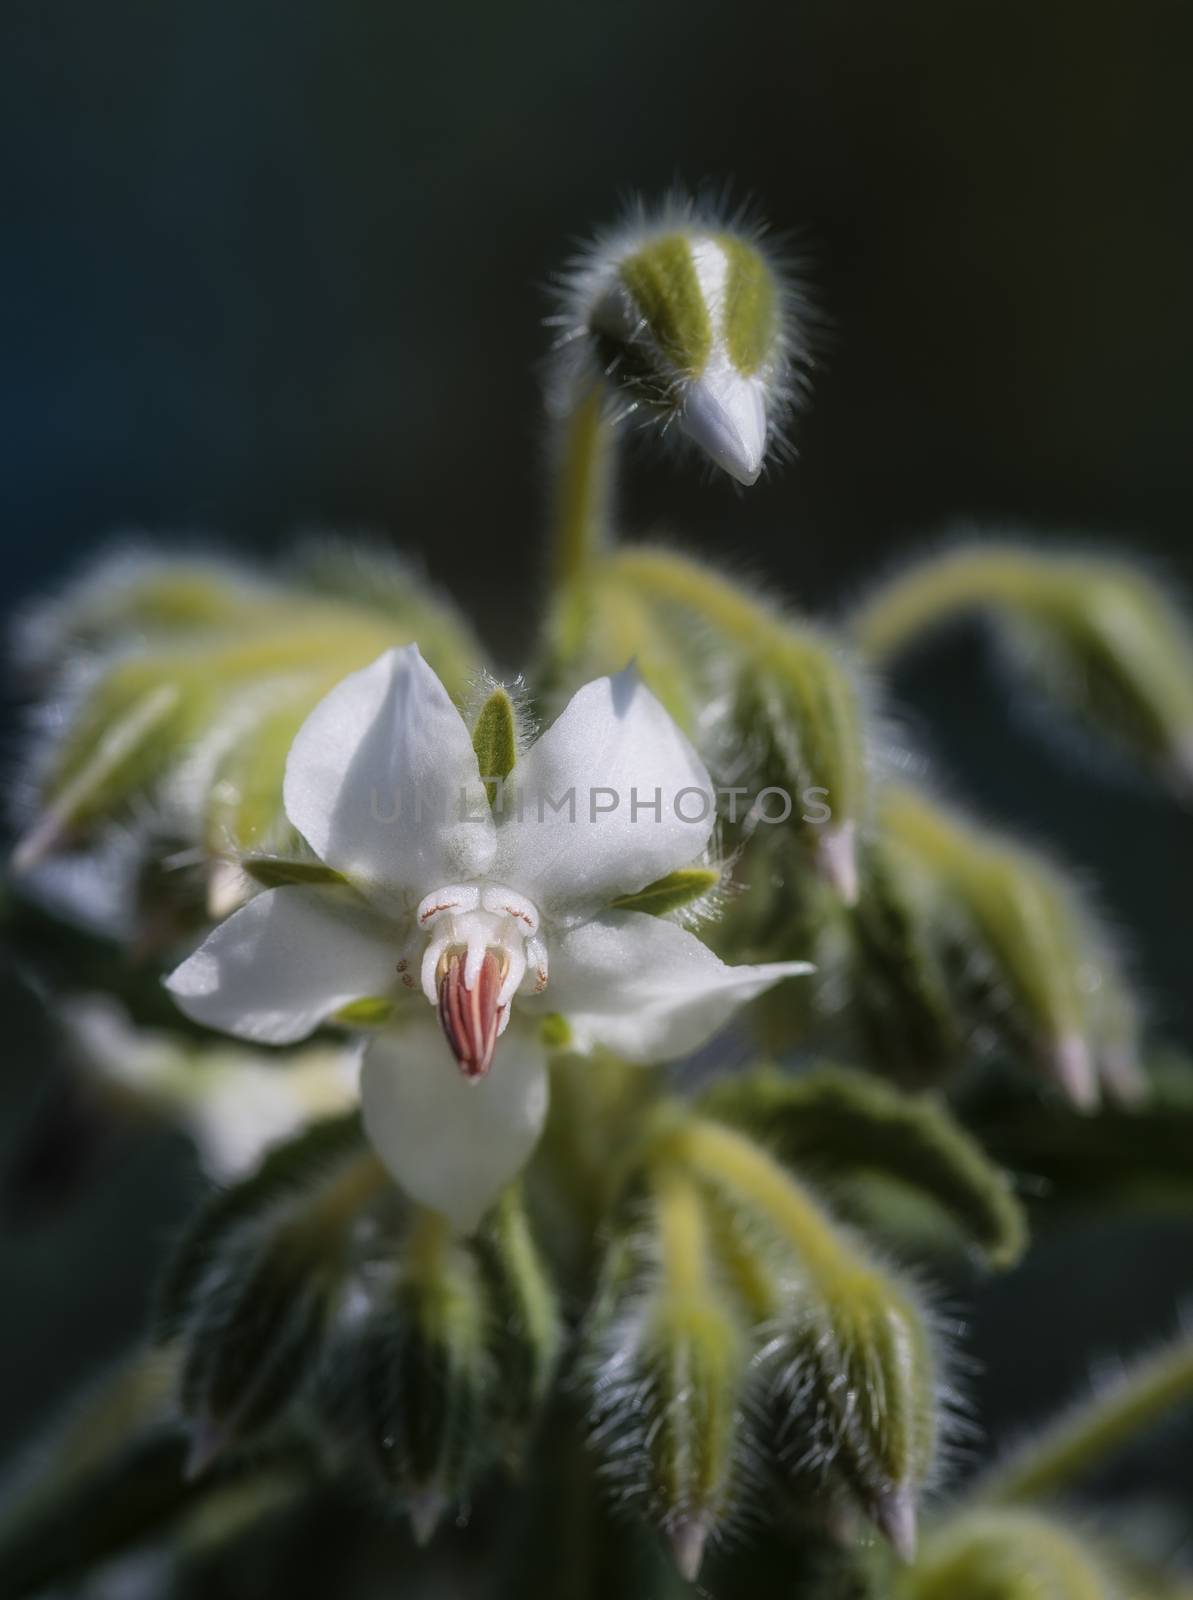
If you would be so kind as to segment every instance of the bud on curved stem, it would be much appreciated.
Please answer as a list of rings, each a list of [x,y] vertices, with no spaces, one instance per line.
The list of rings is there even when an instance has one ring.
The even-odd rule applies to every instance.
[[[573,404],[584,405],[595,381],[616,401],[617,420],[633,417],[681,434],[714,463],[743,485],[755,483],[780,433],[809,359],[797,321],[798,299],[764,245],[760,230],[746,228],[740,218],[727,222],[689,201],[671,200],[653,216],[641,207],[621,228],[597,239],[564,279],[555,323],[561,327],[561,388]]]
[[[417,1542],[428,1543],[446,1509],[465,1494],[477,1473],[494,1458],[497,1439],[495,1427],[497,1374],[489,1348],[490,1308],[481,1270],[471,1250],[451,1237],[450,1225],[434,1212],[419,1212],[402,1249],[397,1277],[388,1295],[382,1295],[369,1318],[334,1355],[331,1380],[333,1389],[350,1386],[351,1418],[369,1441],[369,1458],[378,1480],[407,1510]]]
[[[776,1162],[743,1136],[708,1120],[691,1120],[662,1135],[659,1149],[686,1166],[746,1220],[745,1240],[752,1228],[773,1263],[789,1262],[767,1297],[773,1299],[772,1336],[767,1350],[771,1403],[780,1415],[780,1447],[798,1470],[810,1462],[830,1469],[849,1488],[905,1560],[914,1550],[917,1500],[934,1461],[937,1426],[936,1361],[928,1325],[910,1290],[873,1263]]]
[[[879,589],[853,617],[853,634],[874,659],[889,660],[941,624],[967,612],[987,615],[995,622],[1012,663],[1055,702],[1099,738],[1107,738],[1186,799],[1193,793],[1193,628],[1157,582],[1129,562],[1074,554],[1053,555],[1014,545],[993,543],[967,546],[916,563]]]
[[[594,1437],[623,1498],[639,1502],[667,1537],[681,1575],[695,1581],[709,1536],[722,1529],[733,1509],[742,1457],[743,1398],[752,1352],[745,1330],[715,1275],[704,1201],[696,1185],[672,1164],[650,1165],[641,1231],[611,1244],[587,1339],[588,1380],[593,1392]]]
[[[653,605],[685,620],[689,635],[694,620],[707,634],[702,652],[707,659],[721,650],[720,679],[734,684],[734,703],[730,716],[736,746],[744,740],[760,780],[783,791],[790,803],[789,827],[805,842],[816,868],[847,905],[857,897],[856,833],[866,807],[865,709],[860,684],[835,641],[812,626],[786,618],[778,610],[698,562],[672,551],[633,546],[616,552],[610,564],[614,576]]]
[[[1075,888],[1046,859],[1021,846],[975,828],[923,796],[905,788],[889,788],[882,797],[881,825],[928,875],[927,903],[941,935],[967,950],[970,971],[987,966],[985,1009],[1001,1037],[1027,1051],[1056,1081],[1074,1103],[1088,1109],[1098,1102],[1101,1076],[1111,1076],[1128,1089],[1135,1072],[1134,1009],[1107,936]],[[967,1000],[983,1005],[979,986]]]
[[[217,1205],[185,1244],[166,1293],[165,1332],[178,1325],[184,1345],[179,1399],[194,1429],[186,1471],[193,1476],[202,1473],[225,1448],[263,1429],[280,1415],[316,1368],[324,1336],[343,1292],[348,1269],[350,1235],[362,1207],[388,1183],[383,1170],[370,1151],[329,1167],[306,1192],[298,1190],[283,1200],[271,1199],[224,1225]],[[254,1179],[241,1187],[253,1194]]]

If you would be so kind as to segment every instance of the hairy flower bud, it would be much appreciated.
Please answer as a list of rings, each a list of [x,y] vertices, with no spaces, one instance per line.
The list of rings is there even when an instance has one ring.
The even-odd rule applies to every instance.
[[[478,1473],[496,1459],[501,1376],[491,1350],[491,1304],[480,1265],[470,1248],[452,1239],[448,1225],[430,1211],[417,1215],[389,1279],[372,1286],[369,1308],[358,1322],[351,1318],[329,1353],[324,1414],[329,1432],[356,1435],[355,1460],[366,1465],[385,1499],[395,1499],[408,1515],[417,1541],[430,1540],[445,1510],[467,1493]]]
[[[726,222],[692,201],[671,200],[655,214],[641,208],[617,230],[598,238],[565,279],[557,321],[563,329],[563,348],[573,359],[571,385],[583,382],[576,369],[607,381],[617,393],[621,415],[637,414],[680,431],[713,462],[742,484],[754,483],[779,436],[808,360],[798,298],[761,236],[737,219]]]
[[[1052,1077],[1075,1104],[1088,1108],[1098,1101],[1102,1080],[1130,1093],[1136,1082],[1135,1011],[1108,934],[1076,888],[1049,860],[1020,845],[982,831],[909,789],[891,788],[883,796],[880,824],[926,875],[924,904],[955,975],[955,990],[976,1025],[984,1026],[1009,1049],[1024,1054]]]
[[[178,1248],[162,1289],[158,1319],[161,1337],[181,1339],[180,1402],[193,1430],[188,1471],[201,1473],[222,1449],[255,1433],[277,1419],[317,1367],[322,1340],[348,1282],[351,1237],[362,1210],[386,1181],[377,1162],[362,1146],[355,1117],[322,1126],[270,1155],[256,1174],[218,1196],[200,1214]]]
[[[749,797],[733,807],[730,822],[799,842],[803,854],[844,903],[852,903],[858,894],[856,838],[868,804],[868,698],[864,682],[838,641],[815,626],[786,615],[770,601],[678,552],[646,547],[621,550],[611,561],[611,572],[628,605],[648,605],[657,638],[676,641],[672,657],[686,663],[681,640],[700,639],[699,665],[685,668],[716,712],[705,710],[701,731],[725,771],[745,788],[727,792]]]
[[[551,1388],[563,1344],[564,1328],[557,1294],[531,1228],[520,1187],[514,1184],[504,1191],[473,1246],[485,1277],[491,1304],[490,1337],[495,1363],[501,1376],[499,1408],[508,1437],[508,1448],[515,1461],[525,1452],[528,1435]]]
[[[1187,799],[1193,790],[1193,628],[1160,584],[1133,563],[1077,554],[1054,554],[1023,546],[997,542],[965,545],[913,565],[877,591],[855,617],[855,632],[867,650],[879,658],[892,657],[936,626],[966,612],[978,612],[991,619],[1013,667],[1030,681],[1033,705],[1059,706],[1095,741],[1105,741]]]
[[[710,1121],[685,1123],[669,1136],[668,1152],[701,1179],[731,1222],[747,1270],[738,1270],[770,1334],[765,1352],[766,1407],[779,1464],[803,1486],[810,1466],[845,1488],[906,1560],[914,1549],[918,1499],[936,1461],[942,1394],[936,1338],[912,1288],[878,1265],[776,1162],[740,1134]]]
[[[29,616],[23,632],[24,655],[38,691],[51,697],[53,734],[32,747],[23,781],[26,828],[13,861],[25,873],[64,847],[92,846],[114,822],[144,834],[144,818],[152,815],[156,836],[206,850],[213,859],[213,911],[223,915],[235,901],[225,867],[246,853],[305,854],[281,807],[284,763],[295,733],[313,706],[342,676],[417,633],[459,690],[475,670],[478,656],[467,629],[446,604],[407,574],[400,577],[375,561],[368,567],[374,593],[365,600],[350,550],[330,546],[316,557],[318,589],[304,573],[273,582],[232,564],[112,557],[71,593]],[[84,640],[90,653],[87,671],[80,674],[75,657]],[[403,596],[387,609],[386,594]]]
[[[585,1370],[594,1439],[607,1464],[607,1474],[621,1499],[636,1505],[664,1532],[683,1577],[695,1581],[709,1536],[723,1530],[734,1509],[745,1454],[743,1403],[752,1350],[747,1331],[715,1270],[702,1196],[689,1178],[665,1168],[648,1183],[641,1226],[630,1239],[614,1240],[587,1333]]]

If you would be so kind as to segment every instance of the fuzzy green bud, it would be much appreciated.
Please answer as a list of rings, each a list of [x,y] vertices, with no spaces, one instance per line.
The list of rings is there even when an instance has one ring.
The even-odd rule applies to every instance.
[[[379,1294],[366,1321],[330,1352],[329,1367],[330,1404],[326,1423],[334,1430],[347,1424],[364,1437],[357,1458],[364,1457],[382,1494],[406,1510],[418,1543],[430,1540],[446,1508],[464,1496],[478,1473],[492,1463],[496,1450],[500,1376],[490,1348],[491,1306],[481,1266],[468,1246],[451,1238],[447,1223],[431,1212],[419,1213],[402,1247],[391,1286]]]
[[[520,1186],[512,1184],[502,1193],[473,1246],[486,1279],[491,1305],[491,1342],[496,1366],[501,1375],[500,1408],[508,1428],[511,1452],[515,1458],[525,1450],[526,1436],[550,1391],[563,1345],[564,1328],[556,1290],[532,1231]]]
[[[752,783],[751,814],[737,819],[748,827],[764,820],[771,832],[796,841],[845,903],[857,896],[856,833],[867,806],[866,701],[864,685],[838,642],[812,625],[788,617],[770,603],[701,564],[672,551],[639,548],[620,551],[610,564],[619,582],[641,597],[662,620],[672,637],[700,637],[706,677],[702,689],[712,699],[715,683],[732,688],[724,718],[709,736],[714,745],[719,737],[738,759],[744,750]],[[769,786],[781,792],[763,803],[761,791]]]
[[[975,1019],[995,1029],[1011,1049],[1020,1051],[1051,1075],[1075,1103],[1087,1109],[1098,1101],[1100,1077],[1128,1087],[1135,1079],[1134,1010],[1108,936],[1073,883],[1040,854],[979,829],[909,789],[889,789],[883,796],[881,824],[928,876],[939,938],[954,948],[962,1001],[974,1008]]]
[[[187,1472],[197,1476],[225,1448],[258,1432],[280,1416],[318,1366],[322,1340],[346,1283],[350,1261],[349,1242],[357,1217],[387,1181],[373,1156],[361,1149],[356,1118],[321,1127],[273,1153],[254,1176],[225,1191],[201,1212],[178,1248],[161,1293],[158,1323],[160,1337],[181,1342],[180,1403],[194,1430]]]
[[[734,1509],[743,1444],[743,1402],[752,1352],[747,1329],[715,1271],[705,1203],[695,1183],[665,1162],[647,1180],[640,1230],[612,1241],[586,1339],[586,1381],[592,1396],[593,1435],[621,1497],[640,1506],[668,1539],[680,1573],[690,1580],[696,1579],[709,1535],[721,1530]]]
[[[31,822],[13,857],[18,870],[28,869],[65,844],[86,843],[111,822],[133,822],[152,808],[159,832],[229,861],[247,853],[280,855],[302,852],[280,804],[282,779],[289,746],[306,715],[336,682],[391,647],[416,638],[447,684],[462,690],[477,665],[477,653],[464,624],[410,575],[390,576],[391,609],[354,591],[350,580],[357,561],[348,548],[325,551],[316,590],[307,575],[267,584],[249,569],[191,563],[110,561],[74,595],[48,605],[26,626],[26,659],[40,677],[64,671],[85,639],[98,666],[85,694],[65,707],[53,739],[30,758]],[[379,591],[385,587],[380,563],[370,569]]]
[[[654,218],[641,212],[624,228],[596,241],[565,283],[559,322],[567,329],[564,349],[573,386],[590,373],[608,383],[622,412],[641,414],[677,429],[718,466],[744,485],[755,483],[793,397],[792,358],[807,360],[795,323],[795,300],[759,235],[684,202],[671,202]]]
[[[767,1405],[780,1461],[802,1482],[809,1462],[832,1466],[832,1473],[907,1560],[915,1545],[917,1501],[934,1462],[938,1434],[937,1353],[928,1320],[912,1289],[877,1264],[776,1161],[743,1135],[712,1122],[693,1120],[666,1136],[668,1153],[697,1176],[732,1219],[739,1251],[754,1254],[753,1286],[763,1296],[756,1310],[770,1330],[766,1361]]]
[[[914,565],[875,593],[855,618],[855,634],[875,658],[891,658],[939,624],[970,611],[991,619],[1014,667],[1030,680],[1036,701],[1057,705],[1098,739],[1103,739],[1187,797],[1193,788],[1193,628],[1158,582],[1129,562],[1069,554],[1055,555],[1006,543],[968,545]]]

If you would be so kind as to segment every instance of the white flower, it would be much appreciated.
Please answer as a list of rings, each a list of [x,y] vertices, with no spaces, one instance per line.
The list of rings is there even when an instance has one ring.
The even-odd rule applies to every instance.
[[[468,729],[437,677],[413,646],[392,651],[340,683],[313,711],[291,746],[283,787],[287,814],[321,860],[349,883],[282,887],[264,892],[222,923],[167,982],[183,1010],[194,1019],[253,1040],[281,1044],[297,1040],[356,1000],[380,998],[395,1002],[393,1021],[366,1046],[361,1085],[365,1128],[383,1160],[409,1194],[469,1229],[530,1155],[547,1111],[547,1080],[541,1021],[552,1012],[567,1020],[572,1050],[604,1047],[635,1063],[672,1059],[698,1048],[742,1004],[785,976],[809,970],[803,962],[729,968],[691,933],[671,921],[608,906],[701,856],[713,827],[710,778],[690,745],[633,670],[586,684],[515,766],[504,804],[490,809]]]

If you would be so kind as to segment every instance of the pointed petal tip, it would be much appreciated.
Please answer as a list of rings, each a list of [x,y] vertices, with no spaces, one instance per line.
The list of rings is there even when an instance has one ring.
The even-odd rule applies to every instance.
[[[669,1530],[668,1540],[677,1569],[682,1577],[689,1583],[695,1583],[701,1569],[709,1532],[708,1520],[701,1516],[680,1518]]]
[[[902,1485],[881,1495],[874,1508],[874,1519],[879,1529],[891,1545],[902,1562],[909,1564],[914,1560],[917,1546],[917,1512],[915,1496],[911,1486]]]
[[[208,870],[206,893],[206,904],[208,915],[214,920],[221,920],[239,907],[248,898],[251,884],[247,874],[237,862],[218,858],[212,862]]]
[[[752,486],[760,476],[766,449],[767,423],[764,392],[757,383],[730,370],[702,376],[689,386],[680,415],[680,424],[687,436],[719,466],[744,487]]]
[[[848,822],[835,827],[827,829],[818,837],[816,848],[816,865],[823,878],[834,890],[844,905],[850,908],[857,903],[860,887],[857,860],[855,824]]]
[[[435,1535],[448,1503],[438,1491],[428,1490],[415,1495],[411,1500],[408,1511],[413,1536],[418,1548],[425,1548]]]
[[[231,1430],[208,1417],[204,1417],[195,1425],[183,1466],[183,1477],[186,1482],[193,1483],[206,1473],[231,1440]]]
[[[1050,1055],[1050,1062],[1054,1074],[1065,1094],[1076,1108],[1084,1112],[1091,1112],[1097,1109],[1100,1097],[1095,1065],[1087,1042],[1080,1034],[1072,1033],[1061,1036],[1054,1042]]]
[[[13,876],[21,876],[31,871],[43,862],[63,840],[63,831],[57,818],[48,813],[37,820],[17,841],[9,857],[9,868]]]

